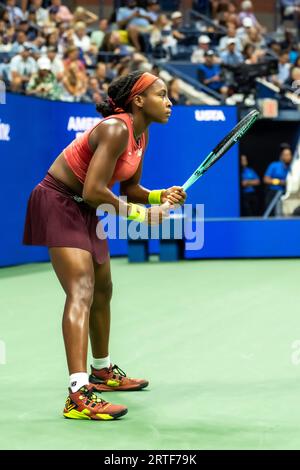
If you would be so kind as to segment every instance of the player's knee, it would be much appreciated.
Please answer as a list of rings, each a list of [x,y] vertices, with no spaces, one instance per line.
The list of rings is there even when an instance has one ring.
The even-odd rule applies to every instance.
[[[81,275],[74,284],[69,294],[69,298],[72,302],[77,304],[81,306],[84,306],[88,308],[92,305],[93,300],[94,288],[94,280],[92,276],[86,275]]]

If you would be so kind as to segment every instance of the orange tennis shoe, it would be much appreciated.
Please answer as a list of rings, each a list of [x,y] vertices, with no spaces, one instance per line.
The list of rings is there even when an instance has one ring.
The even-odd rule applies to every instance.
[[[69,395],[67,399],[63,413],[65,418],[76,419],[103,420],[113,420],[125,415],[128,411],[126,407],[121,405],[114,405],[98,397],[94,391],[98,391],[98,387],[94,387],[91,383],[80,388],[77,392],[73,393],[69,388]]]
[[[108,368],[96,369],[91,366],[91,374],[89,378],[90,383],[96,385],[98,391],[104,392],[107,391],[136,391],[141,390],[148,386],[149,382],[145,380],[141,379],[135,379],[127,377],[126,373],[120,369],[117,365],[112,365]]]

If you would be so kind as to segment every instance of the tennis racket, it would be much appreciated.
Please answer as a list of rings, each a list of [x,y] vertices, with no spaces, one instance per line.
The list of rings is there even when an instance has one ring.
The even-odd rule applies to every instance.
[[[253,110],[243,118],[231,131],[213,150],[205,159],[187,181],[186,181],[183,186],[184,192],[191,186],[212,166],[236,143],[241,140],[243,136],[244,136],[257,120],[260,114],[258,110]]]

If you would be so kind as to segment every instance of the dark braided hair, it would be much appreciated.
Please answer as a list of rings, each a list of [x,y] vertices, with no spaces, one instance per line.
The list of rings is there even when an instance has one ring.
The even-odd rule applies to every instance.
[[[116,79],[111,83],[108,89],[108,98],[103,102],[97,104],[96,109],[103,117],[107,117],[111,115],[116,114],[115,108],[120,107],[125,111],[131,108],[129,103],[126,107],[125,104],[129,96],[134,85],[144,72],[140,71],[133,71],[127,75]]]

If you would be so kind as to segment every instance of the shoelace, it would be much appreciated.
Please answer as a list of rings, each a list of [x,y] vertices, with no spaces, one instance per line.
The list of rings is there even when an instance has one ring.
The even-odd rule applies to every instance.
[[[112,366],[110,370],[115,373],[113,377],[117,379],[120,378],[121,381],[122,379],[122,377],[126,377],[126,373],[116,365],[115,365],[113,366]]]
[[[93,388],[89,389],[85,388],[82,390],[82,394],[91,402],[104,405],[108,403],[109,402],[107,402],[96,395],[96,393],[94,393],[94,389]]]

